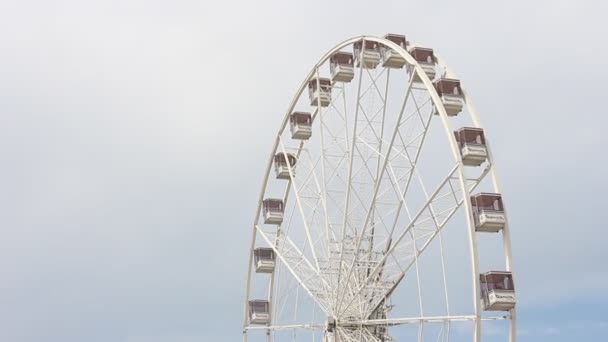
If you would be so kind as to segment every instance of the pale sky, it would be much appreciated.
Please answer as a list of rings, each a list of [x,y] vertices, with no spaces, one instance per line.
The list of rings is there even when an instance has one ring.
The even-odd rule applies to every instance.
[[[462,79],[475,102],[485,128],[491,133],[494,151],[509,208],[517,280],[520,340],[595,341],[608,333],[608,273],[606,177],[608,138],[603,100],[608,77],[606,1],[416,1],[334,1],[226,1],[222,3],[198,1],[12,1],[0,1],[0,245],[0,341],[101,341],[232,341],[240,338],[243,292],[251,225],[267,157],[284,112],[300,83],[320,56],[341,40],[363,34],[403,33],[408,39],[434,48]]]

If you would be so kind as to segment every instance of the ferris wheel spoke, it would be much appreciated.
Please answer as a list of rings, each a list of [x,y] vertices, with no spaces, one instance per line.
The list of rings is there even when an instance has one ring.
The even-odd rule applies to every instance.
[[[297,330],[301,329],[314,330],[321,330],[324,328],[324,324],[292,324],[290,325],[281,325],[259,326],[249,326],[245,328],[248,330],[266,330],[270,331],[289,330]]]
[[[344,95],[345,89],[344,87],[334,87],[336,86],[332,87],[335,89],[339,89],[339,91],[334,98],[333,97],[328,107],[330,110],[324,111],[326,112],[331,110],[331,111],[335,112],[342,120],[346,120],[345,116],[346,112],[342,113],[342,109],[341,111],[336,104],[337,99],[339,99]],[[320,108],[316,110],[320,111]],[[317,73],[318,77],[321,77],[318,75]]]
[[[386,87],[385,94],[380,96],[381,101],[380,108],[374,111],[373,110],[369,112],[365,110],[364,106],[359,103],[359,109],[362,115],[365,120],[365,124],[359,128],[359,134],[368,131],[374,135],[375,141],[381,144],[382,139],[376,129],[382,130],[384,126],[384,116],[386,109],[386,101],[389,82],[389,73],[387,73],[387,82]],[[378,128],[374,128],[374,124],[378,124],[377,120],[379,116],[381,118],[380,127]]]
[[[474,315],[447,315],[445,316],[430,316],[410,317],[398,318],[376,319],[353,321],[352,323],[366,326],[381,325],[390,325],[388,326],[427,323],[435,323],[458,322],[474,321],[479,318]],[[507,316],[492,316],[490,317],[482,317],[481,320],[488,321],[496,321],[509,319]]]
[[[380,337],[373,335],[371,331],[368,329],[361,329],[362,333],[363,334],[361,334],[363,338],[362,341],[371,342],[382,342],[382,340],[380,338]]]
[[[439,195],[442,190],[447,187],[447,184],[458,169],[457,164],[440,184],[429,199],[426,202],[405,228],[400,234],[382,258],[370,273],[370,274],[355,294],[351,296],[350,300],[342,311],[346,311],[350,306],[361,294],[372,279],[374,279],[377,274],[383,266],[383,263],[387,260],[388,256],[392,254],[395,249],[404,239],[408,235],[415,225],[419,223],[418,220],[423,220],[428,218],[428,207],[436,196]],[[393,278],[385,278],[385,281],[390,282],[391,280],[394,282],[401,277],[400,273],[392,274]],[[396,285],[392,284],[385,292],[389,292]],[[387,274],[386,269],[384,269],[382,274]],[[400,201],[404,201],[403,197]]]
[[[294,276],[290,278],[286,285],[278,282],[275,286],[275,295],[272,297],[276,299],[276,305],[273,305],[273,310],[272,317],[280,317],[284,314],[288,301],[289,297],[295,292],[296,300],[295,308],[294,312],[297,312],[297,304],[299,293],[297,293],[299,289],[299,284]],[[277,271],[276,278],[280,280],[282,275],[280,271],[284,267],[280,262],[277,266]]]
[[[369,329],[365,327],[353,329],[339,329],[342,340],[352,342],[383,342],[379,337],[373,335]]]
[[[306,257],[288,237],[284,235],[279,235],[274,238],[256,226],[259,234],[273,249],[278,257],[284,265],[296,279],[305,291],[309,294],[310,298],[314,299],[321,309],[328,314],[331,313],[327,300],[327,296],[330,291],[330,286]],[[272,244],[273,241],[279,241],[275,244]]]
[[[437,222],[431,211],[429,217],[420,219],[421,215],[413,220],[403,233],[409,234],[415,231],[421,231],[421,229],[415,227],[426,222],[433,222],[434,228],[430,232],[416,238],[412,241],[422,240],[422,247],[418,248],[414,242],[414,251],[402,258],[395,258],[398,262],[400,271],[396,277],[393,285],[389,292],[392,292],[398,285],[410,268],[416,264],[416,258],[423,253],[451,218],[457,211],[463,203],[464,199],[457,200],[452,208],[446,209],[446,215],[441,222]],[[489,172],[490,168],[486,168],[484,172],[477,178],[473,182],[468,184],[470,192],[476,188]],[[387,253],[390,254],[394,251],[401,241],[399,238]],[[445,184],[450,184],[453,179],[454,170],[446,182],[440,188],[445,186]],[[430,206],[434,197],[429,197],[427,203],[430,212]],[[454,192],[454,189],[451,185],[449,191]],[[438,194],[436,190],[433,196]]]
[[[330,223],[328,207],[328,196],[326,190],[327,182],[326,165],[324,130],[323,113],[321,112],[319,116],[320,126],[319,124],[320,136],[320,154],[321,162],[320,160],[321,170],[321,185],[319,185],[317,180],[317,185],[319,196],[323,199],[324,211],[324,220],[325,232],[327,240],[327,252],[326,250],[328,260],[331,252],[330,247],[330,241],[335,239],[332,233],[333,233],[330,227]],[[339,111],[332,101],[331,105],[334,110],[339,113]],[[320,77],[319,72],[319,68],[316,68],[317,79]]]
[[[307,238],[313,258],[317,271],[321,270],[320,269],[319,262],[313,242],[310,229],[308,224],[306,221],[306,216],[305,212],[303,208],[302,200],[299,193],[295,182],[292,182],[293,193],[295,194],[297,206],[302,217],[303,223]],[[294,173],[290,163],[287,163],[289,174],[291,179],[294,179]],[[279,144],[283,155],[288,155],[283,144],[281,140]]]
[[[394,152],[390,155],[382,155],[380,150],[374,151],[383,158],[389,158],[389,171],[394,173],[393,166],[395,158],[398,158],[400,155],[407,159],[410,165],[409,171],[402,177],[408,176],[405,186],[405,190],[406,192],[409,185],[410,179],[413,174],[411,171],[415,166],[423,144],[430,121],[432,117],[432,112],[429,112],[428,118],[424,124],[424,130],[408,142],[404,144],[401,132],[399,130],[397,134],[402,145],[399,149],[396,145],[393,149]],[[420,112],[420,108],[416,103],[416,109],[410,114],[407,117],[399,126],[405,125],[409,119],[414,117],[415,114]],[[411,147],[416,148],[414,161],[412,162],[409,154],[404,153]],[[380,157],[378,160],[378,174],[380,169]],[[383,192],[386,192],[393,189],[388,188]],[[382,197],[382,193],[380,193],[378,197]],[[417,144],[413,144],[418,141],[420,142]],[[374,148],[368,145],[370,149]],[[402,208],[398,208],[397,212],[401,209]],[[425,103],[428,103],[428,99]],[[378,177],[374,178],[378,180]],[[398,187],[399,182],[397,182]]]
[[[408,165],[403,177],[406,177],[405,183],[402,189],[393,166],[395,160],[391,160],[389,172],[389,179],[394,178],[393,189],[397,188],[396,193],[398,202],[396,211],[393,222],[388,234],[386,246],[384,250],[388,250],[392,241],[392,237],[396,228],[402,208],[404,208],[405,203],[405,197],[409,189],[413,175],[416,170],[418,162],[427,134],[433,114],[432,109],[423,123],[423,129],[418,135],[406,143],[405,142],[400,132],[398,132],[398,137],[402,144],[399,152],[395,154],[395,158],[402,156],[407,160]],[[412,159],[406,149],[413,146],[415,149],[414,156]],[[413,98],[416,108],[415,112],[420,116],[421,106],[420,107],[416,101],[414,96]],[[411,221],[411,216],[406,206],[405,209]],[[421,105],[423,106],[429,102],[430,98]],[[417,140],[419,143],[414,145]]]
[[[380,199],[386,192],[393,191],[397,188],[399,192],[407,193],[407,188],[411,179],[419,155],[421,150],[432,115],[432,111],[428,116],[428,118],[424,125],[424,130],[415,138],[406,144],[404,143],[400,133],[397,134],[404,147],[400,149],[395,149],[396,151],[391,158],[388,168],[388,171],[394,180],[389,177],[391,182],[390,186],[378,195]],[[398,178],[394,169],[393,163],[395,158],[399,157],[401,153],[408,161],[409,166],[406,172]],[[408,147],[412,146],[416,140],[421,141],[413,147],[417,148],[413,160],[407,152]],[[408,178],[405,185],[405,190],[401,190],[399,183],[404,177]],[[398,212],[402,209],[400,206],[402,202],[399,202],[399,207],[394,211]],[[397,217],[394,224],[396,224],[398,217],[398,213]],[[390,234],[387,240],[390,241]],[[419,106],[416,110],[420,111]],[[382,216],[379,217],[382,221]],[[379,154],[379,151],[375,151]],[[385,158],[388,156],[382,156]],[[391,231],[395,228],[393,227]]]
[[[387,74],[387,79],[390,72],[390,69],[383,69],[378,75],[374,77],[371,73],[370,69],[366,69],[366,71],[377,94],[380,98],[380,99],[384,104],[386,101],[387,95],[386,91],[382,92],[378,86],[377,82],[386,71]]]
[[[370,220],[380,186],[382,178],[379,178],[375,183],[370,202],[367,208],[367,212],[359,233],[357,237],[355,251],[358,251],[361,245],[362,240]],[[391,140],[387,150],[387,154],[383,160],[383,164],[379,173],[380,174],[384,174],[390,157],[390,153],[396,140],[397,133],[400,125],[395,125]],[[408,87],[401,106],[401,109],[397,118],[397,123],[401,122],[412,89],[413,81],[413,77],[410,77]],[[346,280],[348,282],[355,268],[355,264],[357,260],[356,255],[348,268]],[[337,307],[340,307],[346,293],[343,293],[341,298],[338,303]]]
[[[400,129],[397,133],[399,140],[401,149],[395,154],[395,158],[402,157],[407,163],[409,168],[408,179],[403,190],[407,192],[410,181],[417,164],[426,138],[433,114],[432,107],[424,120],[422,117],[421,110],[426,104],[430,103],[429,100],[425,101],[422,106],[419,106],[415,100],[415,96],[413,96],[412,100],[417,108],[412,113],[411,119],[414,119],[414,115],[416,115],[420,118],[422,127],[420,132],[412,138],[406,141]],[[408,152],[408,148],[415,148],[413,159]],[[390,161],[394,164],[394,159]],[[405,120],[404,124],[408,122]]]
[[[348,168],[346,186],[346,192],[344,202],[344,213],[341,227],[342,233],[339,260],[339,266],[337,280],[337,288],[340,289],[340,284],[342,280],[342,264],[344,260],[344,241],[346,237],[348,211],[350,199],[353,163],[354,163],[354,153],[356,141],[356,135],[359,107],[359,102],[361,94],[362,78],[363,68],[359,68],[359,76],[358,80],[354,118],[354,123],[353,136],[350,141],[348,156]],[[336,301],[334,306],[334,310],[337,311],[339,305],[338,296],[336,296]],[[348,132],[348,126],[345,122],[345,132]],[[345,110],[345,118],[347,116]]]
[[[373,90],[375,90],[378,95],[383,99],[382,93],[381,92],[377,85],[376,81],[382,77],[384,73],[389,71],[384,70],[380,71],[377,75],[373,75],[370,71],[369,69],[362,68],[360,69],[365,70],[365,74],[369,77],[370,81],[370,84],[360,93],[360,97],[363,97]]]

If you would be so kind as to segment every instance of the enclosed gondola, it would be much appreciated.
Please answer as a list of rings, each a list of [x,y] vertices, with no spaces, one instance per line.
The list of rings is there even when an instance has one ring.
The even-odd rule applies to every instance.
[[[273,248],[265,248],[261,247],[254,250],[254,261],[257,274],[258,273],[273,273],[275,266],[275,254]]]
[[[458,144],[462,159],[464,165],[471,166],[480,166],[487,158],[487,154],[485,138],[483,129],[480,128],[464,127],[455,132],[455,137]]]
[[[293,112],[290,116],[290,130],[292,135],[292,139],[307,140],[311,137],[312,131],[312,117],[310,113],[306,112]]]
[[[484,310],[491,311],[507,311],[515,307],[516,301],[513,279],[511,272],[506,272],[490,271],[480,275],[480,283],[482,299],[482,303]]]
[[[462,111],[464,104],[464,96],[460,85],[460,81],[456,79],[442,78],[435,82],[435,87],[438,94],[442,102],[448,116],[455,116]]]
[[[334,54],[330,57],[330,70],[331,78],[332,82],[342,82],[347,83],[351,81],[354,77],[354,65],[353,54],[351,53],[339,51]]]
[[[314,78],[309,81],[308,85],[309,97],[311,106],[317,106],[326,107],[330,104],[331,100],[331,83],[330,79],[324,78]]]
[[[381,46],[382,66],[389,68],[396,68],[398,69],[403,68],[406,63],[406,61],[400,53],[387,46]],[[405,35],[391,34],[386,34],[384,38],[398,45],[405,50],[407,49],[407,41]]]
[[[416,60],[430,80],[434,80],[436,73],[435,67],[436,65],[436,60],[433,49],[420,47],[414,47],[409,50],[411,56]],[[414,82],[422,82],[418,74],[414,72],[413,79]]]
[[[377,67],[380,62],[381,58],[380,51],[380,44],[374,41],[368,40],[361,40],[354,43],[353,46],[355,66],[364,68],[369,69],[373,69]]]
[[[249,300],[249,323],[257,325],[264,325],[270,323],[270,304],[268,300]]]
[[[265,199],[263,202],[263,216],[265,224],[274,224],[279,225],[283,222],[284,206],[282,199]]]
[[[277,153],[274,157],[274,162],[275,174],[277,179],[290,179],[290,170],[291,172],[291,176],[295,176],[295,172],[296,158],[294,155],[287,153],[288,154],[281,153]]]
[[[480,193],[475,195],[471,196],[471,202],[476,231],[483,232],[498,232],[504,227],[506,220],[501,194],[491,193]]]

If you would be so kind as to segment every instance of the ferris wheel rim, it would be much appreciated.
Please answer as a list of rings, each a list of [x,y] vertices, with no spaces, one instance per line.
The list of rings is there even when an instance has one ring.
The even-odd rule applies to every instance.
[[[510,230],[509,223],[507,219],[502,229],[503,241],[503,250],[505,257],[505,270],[513,274],[513,260]],[[490,172],[494,190],[497,193],[503,193],[502,187],[499,178],[495,159],[494,159],[490,141],[486,141],[486,146],[488,158],[492,165]],[[475,127],[482,128],[482,125],[473,100],[468,94],[466,88],[463,88],[463,94],[466,100],[465,102],[467,109]],[[510,320],[509,337],[509,341],[515,341],[517,320],[516,319],[517,307],[511,309],[509,314]],[[444,61],[440,56],[436,55],[438,64],[445,70],[448,77],[458,78],[454,72]],[[503,210],[508,218],[506,205],[502,204],[506,207]]]
[[[258,234],[258,225],[264,197],[272,171],[273,158],[281,146],[281,136],[286,128],[290,117],[309,82],[317,74],[320,67],[336,52],[361,40],[372,41],[383,44],[399,54],[406,60],[408,64],[413,66],[429,94],[442,122],[447,135],[451,137],[451,128],[446,110],[432,82],[415,59],[402,47],[387,39],[368,35],[362,35],[347,39],[337,44],[319,59],[302,83],[287,110],[276,137],[264,176],[254,220],[253,236],[250,251],[252,252],[255,247],[255,241]],[[452,139],[448,139],[453,157],[456,161],[460,180],[463,184],[461,190],[465,194],[465,198],[470,198],[470,190],[465,184],[463,172],[464,166],[456,144]],[[501,193],[496,172],[495,162],[488,143],[488,153],[487,160],[491,165],[489,169],[496,192]],[[481,127],[478,116],[473,106],[472,101],[463,87],[463,95],[465,99],[465,104],[472,119],[475,127]],[[247,301],[249,297],[249,291],[253,257],[250,253],[246,288],[244,322],[244,330],[248,330],[247,321]],[[474,315],[470,316],[477,324],[484,319],[480,317],[480,291],[478,282],[473,282],[476,287],[473,292],[477,302]],[[507,261],[507,271],[511,270],[511,257],[510,237],[507,223],[505,227],[505,254]],[[470,231],[472,226],[470,204],[469,200],[465,200],[464,204]],[[474,231],[469,239],[471,254],[475,256],[477,247]],[[451,71],[437,55],[437,64],[442,67],[447,75],[453,75]],[[479,275],[477,261],[471,261],[473,278]],[[509,319],[513,325],[510,333],[514,334],[515,308],[510,311]],[[290,179],[286,189],[285,198],[293,185]],[[315,116],[318,112],[317,106],[314,110]],[[267,325],[259,329],[270,329]],[[302,142],[299,147],[300,151],[304,143]],[[282,153],[286,153],[283,146]],[[474,340],[479,340],[478,335]]]

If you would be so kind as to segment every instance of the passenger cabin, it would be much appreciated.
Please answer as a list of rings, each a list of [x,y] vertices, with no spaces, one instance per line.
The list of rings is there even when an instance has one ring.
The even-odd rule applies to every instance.
[[[270,306],[269,301],[265,300],[249,300],[249,320],[250,324],[265,325],[270,323]]]
[[[331,100],[331,83],[330,79],[324,78],[317,78],[315,77],[309,81],[308,86],[310,102],[311,106],[319,106],[326,107],[330,104]]]
[[[377,67],[381,60],[379,43],[372,41],[365,40],[361,40],[353,44],[355,66],[364,68],[369,69],[373,69]]]
[[[433,49],[418,47],[414,47],[409,50],[410,54],[418,63],[431,81],[435,78],[436,72],[435,68],[436,60]],[[419,76],[416,72],[414,75],[414,82],[422,82]]]
[[[389,68],[403,68],[406,63],[406,61],[401,54],[391,48],[386,46],[382,46],[381,50],[382,60],[382,66]],[[405,50],[407,50],[407,42],[406,37],[402,35],[392,34],[386,34],[384,38],[398,45]]]
[[[283,220],[284,207],[282,199],[264,199],[263,202],[263,215],[265,224],[273,224],[280,225]]]
[[[273,273],[275,266],[275,254],[273,248],[263,248],[261,247],[254,250],[254,261],[255,265],[256,273]]]
[[[278,179],[290,179],[290,167],[291,169],[291,173],[295,178],[295,173],[296,157],[290,153],[285,154],[281,152],[282,153],[277,153],[274,157],[274,165],[276,177]]]
[[[353,54],[346,52],[341,52],[341,51],[334,54],[330,57],[330,70],[331,78],[332,82],[342,82],[347,83],[351,81],[354,77],[354,67]]]
[[[485,139],[483,129],[479,128],[464,127],[454,132],[456,140],[458,144],[464,166],[480,166],[487,158],[487,153]]]
[[[506,272],[490,271],[480,275],[481,296],[483,308],[488,311],[507,311],[514,308],[516,303],[516,300],[513,280],[511,272]]]
[[[506,217],[504,212],[504,208],[501,195],[494,193],[481,193],[471,196],[471,200],[473,216],[476,229],[479,232],[499,232],[504,226],[506,222]]]
[[[442,78],[434,83],[434,84],[438,94],[440,97],[444,107],[448,116],[455,116],[462,111],[464,104],[464,96],[460,85],[460,81],[455,79]]]
[[[292,139],[307,140],[311,137],[312,131],[312,117],[310,113],[304,112],[295,112],[290,115],[290,128],[292,135]]]

